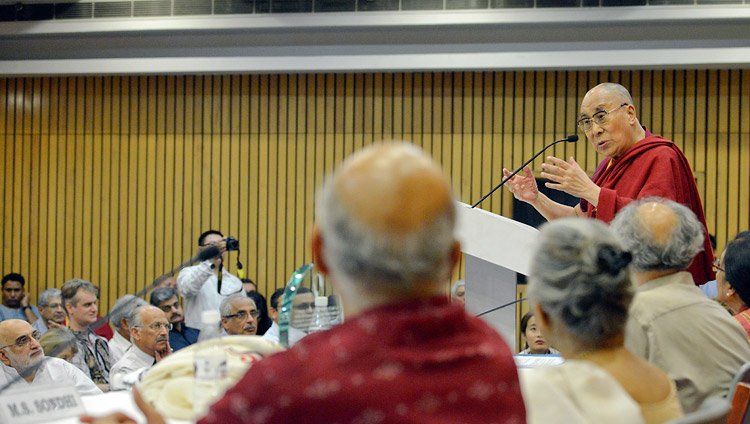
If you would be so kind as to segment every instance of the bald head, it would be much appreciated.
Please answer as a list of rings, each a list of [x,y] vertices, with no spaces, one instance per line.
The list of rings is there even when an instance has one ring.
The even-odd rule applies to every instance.
[[[619,103],[624,103],[633,104],[633,100],[628,90],[623,86],[616,83],[606,82],[597,85],[588,91],[584,97],[584,101],[588,98],[595,96],[600,96],[604,98],[610,99]]]
[[[423,227],[435,218],[453,207],[449,185],[440,168],[421,150],[412,145],[391,143],[368,148],[346,161],[342,169],[334,178],[334,189],[341,201],[350,211],[353,218],[375,231],[394,233],[407,233]]]
[[[691,210],[683,205],[672,201],[660,198],[650,198],[632,202],[620,211],[610,225],[620,237],[624,245],[633,255],[633,269],[639,271],[685,270],[692,260],[703,248],[704,232],[703,226]]]
[[[452,250],[456,245],[453,235],[455,216],[453,200],[448,181],[437,164],[419,148],[405,143],[389,143],[368,147],[345,161],[342,167],[320,193],[317,212],[318,224],[323,242],[323,254],[333,273],[376,290],[385,286],[409,291],[416,282],[438,281],[443,282],[450,276],[450,258]]]
[[[21,320],[11,319],[0,322],[0,357],[0,361],[6,365],[15,368],[19,373],[24,371],[26,368],[42,359],[44,354],[42,350],[41,346],[34,336],[35,331],[28,322]]]

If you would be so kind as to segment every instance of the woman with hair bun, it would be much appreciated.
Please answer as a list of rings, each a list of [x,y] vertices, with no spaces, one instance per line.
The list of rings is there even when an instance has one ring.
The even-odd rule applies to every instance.
[[[566,361],[562,366],[523,370],[520,374],[529,423],[569,422],[584,423],[661,423],[682,415],[675,385],[662,370],[635,356],[624,348],[624,330],[634,292],[629,273],[630,254],[624,250],[613,232],[604,223],[584,218],[564,218],[545,224],[541,229],[529,276],[528,297],[538,325],[546,340],[557,348]]]

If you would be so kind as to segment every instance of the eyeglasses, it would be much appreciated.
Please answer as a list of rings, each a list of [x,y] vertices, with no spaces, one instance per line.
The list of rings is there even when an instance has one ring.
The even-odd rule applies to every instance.
[[[293,309],[298,310],[314,310],[315,306],[315,302],[308,302],[306,303],[301,303],[294,305],[293,304]]]
[[[63,309],[63,305],[60,303],[49,303],[51,304],[47,305],[45,309]]]
[[[719,257],[712,262],[713,271],[714,269],[715,273],[717,271],[726,272],[724,268],[721,267],[721,263]]]
[[[28,335],[24,335],[17,338],[15,342],[5,346],[0,347],[2,349],[15,346],[19,347],[23,347],[30,343],[31,339],[37,340],[41,337],[41,333],[37,331],[32,332],[30,338]]]
[[[242,321],[246,320],[250,315],[253,319],[257,319],[260,315],[260,312],[257,310],[253,310],[248,313],[247,311],[241,311],[236,314],[224,316],[224,318],[229,319],[237,318]]]
[[[163,328],[168,329],[166,330],[171,331],[173,329],[173,325],[170,323],[153,323],[146,327],[154,331],[159,331]],[[143,328],[139,326],[135,326],[133,327],[141,328]]]
[[[577,123],[578,126],[582,131],[587,132],[591,130],[592,126],[592,122],[596,122],[597,125],[601,125],[605,124],[608,120],[608,115],[614,112],[623,107],[628,105],[628,103],[624,103],[619,106],[611,111],[602,110],[594,114],[592,118],[585,117],[578,120]]]

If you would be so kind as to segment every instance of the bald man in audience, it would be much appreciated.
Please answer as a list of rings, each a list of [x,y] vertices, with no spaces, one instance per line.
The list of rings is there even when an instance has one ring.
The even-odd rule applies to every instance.
[[[313,228],[312,247],[317,266],[340,296],[347,320],[329,330],[311,334],[286,351],[272,355],[254,364],[240,381],[215,403],[201,424],[250,422],[255,417],[269,423],[383,423],[430,422],[511,424],[525,422],[525,411],[512,354],[500,336],[481,320],[467,314],[461,306],[451,304],[444,292],[460,256],[460,244],[454,237],[456,208],[447,177],[429,155],[413,145],[395,143],[371,146],[345,161],[321,192],[316,204],[318,224]],[[150,423],[164,422],[149,406],[141,404]]]
[[[169,333],[171,326],[165,313],[157,307],[150,305],[146,305],[136,308],[129,320],[131,337],[133,344],[118,361],[114,364],[110,373],[111,390],[121,390],[127,388],[129,384],[139,381],[145,371],[165,357],[171,354],[171,349],[169,343]]]
[[[619,212],[611,224],[622,240],[623,244],[633,255],[633,279],[637,286],[626,329],[625,345],[630,351],[663,369],[676,383],[681,404],[685,412],[695,411],[707,397],[727,395],[733,377],[744,363],[750,360],[750,345],[745,331],[719,304],[707,298],[695,284],[692,275],[686,271],[691,262],[704,247],[704,228],[693,212],[682,204],[659,198],[650,198],[631,203]]]
[[[220,305],[221,322],[224,329],[228,335],[256,335],[259,314],[254,301],[243,292],[229,296],[223,299]]]
[[[30,385],[52,387],[57,386],[62,383],[71,383],[81,395],[93,395],[102,393],[100,389],[78,368],[64,360],[59,358],[45,356],[38,339],[40,335],[27,321],[11,319],[0,323],[0,360],[2,364],[0,368],[0,388],[13,381],[17,382],[13,385],[21,387]]]

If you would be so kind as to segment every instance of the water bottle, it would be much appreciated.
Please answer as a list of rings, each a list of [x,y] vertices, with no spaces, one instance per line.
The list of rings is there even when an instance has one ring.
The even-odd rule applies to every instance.
[[[313,333],[327,330],[331,328],[331,324],[328,309],[328,297],[324,296],[315,296],[315,308],[313,312],[311,325],[308,333]]]
[[[218,310],[204,310],[201,317],[202,325],[194,355],[194,367],[193,410],[196,415],[196,419],[205,416],[210,406],[223,394],[227,369],[227,362],[226,353],[220,340],[221,334],[220,315]]]

